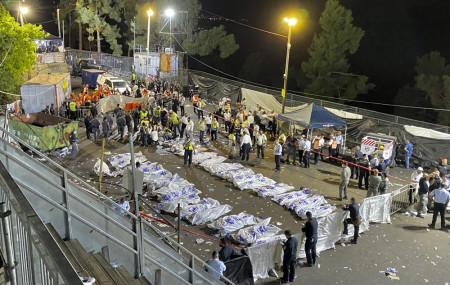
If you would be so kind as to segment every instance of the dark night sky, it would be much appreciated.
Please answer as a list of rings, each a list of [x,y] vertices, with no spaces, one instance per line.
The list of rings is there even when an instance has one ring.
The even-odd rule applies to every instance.
[[[450,60],[450,43],[449,30],[450,0],[341,0],[342,4],[353,11],[354,24],[364,29],[365,34],[357,53],[350,57],[352,73],[368,75],[371,82],[378,86],[370,93],[368,101],[375,101],[391,103],[400,88],[413,81],[416,57],[434,50],[440,51],[443,56]],[[295,71],[300,69],[300,62],[308,57],[306,51],[310,44],[314,33],[319,31],[318,20],[327,0],[200,0],[203,9],[253,26],[287,35],[287,29],[281,20],[287,12],[305,9],[309,15],[303,27],[293,31],[291,58],[290,88],[303,89],[296,86]],[[258,72],[258,83],[280,87],[282,83],[282,78],[286,48],[286,39],[260,32],[226,21],[215,21],[201,20],[201,25],[206,27],[219,24],[224,24],[228,32],[233,33],[240,47],[238,52],[226,60],[222,60],[216,55],[200,59],[219,69],[236,76],[238,75],[246,58],[252,53],[260,51],[264,64]],[[28,1],[33,7],[33,13],[27,15],[26,20],[32,23],[50,21],[57,1],[43,0]],[[44,28],[53,34],[57,33],[56,25],[52,22],[43,24]],[[190,60],[190,66],[210,72],[214,72]]]

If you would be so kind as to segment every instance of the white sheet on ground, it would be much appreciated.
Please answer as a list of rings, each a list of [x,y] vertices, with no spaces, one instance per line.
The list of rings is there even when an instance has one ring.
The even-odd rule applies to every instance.
[[[254,192],[260,197],[264,198],[269,197],[273,197],[289,191],[291,191],[295,189],[295,187],[293,186],[282,183],[277,183],[273,185],[260,187],[256,189],[253,189],[253,193]]]
[[[220,204],[217,200],[210,198],[204,198],[197,204],[189,205],[185,207],[183,207],[180,213],[181,217],[185,218],[194,214],[195,213],[203,211],[210,208],[218,207]]]
[[[210,208],[207,209],[203,211],[199,211],[189,216],[186,216],[186,219],[190,221],[193,225],[198,225],[206,223],[212,221],[216,220],[219,217],[226,214],[232,210],[232,206],[231,206],[227,204],[223,205],[220,205],[216,207]]]
[[[270,223],[271,218],[268,218],[252,226],[244,228],[239,230],[236,234],[232,235],[235,241],[239,243],[249,245],[247,244],[252,244],[259,239],[264,237],[268,237],[276,235],[281,229],[271,224]]]
[[[315,193],[315,190],[303,189],[302,190],[290,192],[282,194],[276,196],[271,200],[282,206],[284,206],[291,203],[295,200],[303,199],[312,195]]]
[[[207,226],[212,229],[218,230],[221,235],[223,235],[234,232],[244,227],[249,225],[253,225],[257,223],[257,219],[252,215],[248,214],[244,212],[242,212],[237,215],[233,215],[225,216],[214,221]]]

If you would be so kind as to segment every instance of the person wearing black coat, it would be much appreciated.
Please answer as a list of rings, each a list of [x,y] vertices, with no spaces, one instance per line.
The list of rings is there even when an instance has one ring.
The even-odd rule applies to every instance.
[[[312,213],[308,211],[306,214],[307,219],[308,219],[305,225],[302,229],[306,236],[305,248],[305,252],[307,259],[307,264],[304,266],[310,267],[315,265],[316,259],[316,247],[318,235],[318,224],[316,219],[312,217]]]
[[[350,201],[352,202],[348,205],[343,207],[342,209],[350,212],[350,218],[344,220],[344,230],[343,234],[346,235],[348,234],[348,223],[350,223],[354,225],[354,236],[351,242],[356,245],[359,234],[359,228],[360,220],[359,209],[359,205],[355,202],[355,198],[353,196]]]
[[[295,277],[295,272],[296,256],[297,252],[298,242],[296,238],[292,236],[291,231],[287,230],[284,232],[287,239],[283,246],[284,253],[283,260],[283,276],[280,280],[284,283],[293,282]]]
[[[86,133],[87,139],[90,139],[91,138],[90,134],[92,133],[91,121],[91,117],[88,115],[86,115],[84,121],[84,122],[86,129]]]

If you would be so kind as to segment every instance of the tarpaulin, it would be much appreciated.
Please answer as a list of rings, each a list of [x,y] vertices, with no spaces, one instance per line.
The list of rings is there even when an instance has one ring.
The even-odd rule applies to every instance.
[[[230,98],[232,102],[237,102],[240,97],[240,87],[229,84],[224,83],[199,75],[189,72],[190,76],[193,83],[199,87],[201,91],[206,91],[206,98],[212,99],[219,102],[221,98],[226,96]]]
[[[110,95],[106,97],[102,99],[101,98],[97,105],[97,109],[99,113],[105,113],[113,111],[117,106],[118,103],[123,110],[127,109],[126,108],[126,105],[130,103],[134,103],[145,104],[146,97],[142,97],[138,98],[121,95]]]
[[[264,198],[269,197],[273,197],[289,191],[291,191],[295,189],[295,187],[293,186],[282,183],[276,183],[276,184],[268,186],[264,186],[254,189],[252,189],[258,196]]]
[[[285,193],[276,196],[271,200],[282,206],[288,205],[294,201],[296,200],[303,199],[312,195],[315,193],[315,190],[303,189],[302,190]]]
[[[390,207],[392,199],[391,193],[387,193],[389,194],[380,195],[372,197],[366,198],[363,201],[360,208],[361,221],[360,230],[362,232],[368,230],[369,226],[369,222],[384,223],[391,223],[390,214]]]
[[[263,243],[251,246],[246,249],[246,252],[250,259],[253,267],[253,275],[254,279],[267,278],[269,277],[268,273],[270,269],[275,268],[275,264],[281,264],[280,261],[281,257],[282,247],[279,240],[273,239],[269,242]]]
[[[247,102],[247,110],[254,111],[257,109],[257,105],[261,106],[266,112],[271,112],[273,109],[276,114],[281,114],[282,104],[272,95],[262,92],[252,90],[244,88],[241,89],[242,94],[242,98],[245,98]],[[302,108],[306,106],[306,104],[295,107],[285,107],[285,112],[289,112],[297,110]]]
[[[347,125],[346,121],[333,114],[320,106],[312,103],[301,109],[286,113],[278,115],[278,119],[284,121],[292,122],[293,123],[309,129],[327,128],[334,127],[342,127]]]
[[[219,217],[226,214],[232,210],[232,206],[231,206],[227,204],[223,204],[225,205],[220,205],[216,207],[206,209],[202,211],[198,211],[189,216],[186,216],[186,219],[190,221],[192,225],[198,225],[215,220]]]
[[[224,276],[235,284],[244,285],[254,285],[253,275],[253,271],[251,262],[249,256],[240,256],[242,257],[235,258],[225,262],[226,270],[223,274]]]

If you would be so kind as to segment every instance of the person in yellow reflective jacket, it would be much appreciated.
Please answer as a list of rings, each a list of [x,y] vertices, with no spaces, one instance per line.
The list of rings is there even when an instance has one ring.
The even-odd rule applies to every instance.
[[[204,118],[200,119],[198,128],[199,130],[199,139],[200,143],[204,144],[204,137],[206,125],[204,119],[202,119]]]
[[[218,126],[218,121],[215,119],[217,118],[213,118],[211,125],[211,140],[213,141],[217,140]]]
[[[229,156],[228,154],[229,159],[233,159],[236,154],[236,138],[234,134],[232,133],[230,133],[228,139],[228,150]]]
[[[192,161],[192,156],[195,149],[190,137],[188,135],[187,140],[187,141],[184,145],[184,166],[186,166],[188,164],[189,167],[191,167]]]

